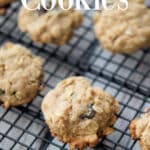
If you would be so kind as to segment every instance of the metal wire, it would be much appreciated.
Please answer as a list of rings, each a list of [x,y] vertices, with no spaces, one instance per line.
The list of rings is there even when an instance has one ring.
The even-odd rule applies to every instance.
[[[68,145],[60,142],[56,138],[52,137],[48,128],[44,122],[40,107],[42,99],[50,89],[54,88],[57,83],[68,76],[75,75],[81,75],[87,77],[91,82],[93,86],[101,87],[113,95],[120,103],[120,110],[118,114],[118,119],[114,127],[116,132],[102,139],[94,149],[97,150],[138,150],[139,148],[138,142],[130,140],[129,125],[131,120],[143,113],[145,108],[150,105],[150,52],[146,50],[141,51],[133,55],[115,55],[105,50],[101,49],[98,42],[96,41],[93,33],[91,15],[90,13],[86,13],[84,22],[81,28],[75,32],[75,35],[71,41],[66,45],[61,47],[57,47],[51,44],[47,45],[42,45],[35,43],[25,34],[20,32],[17,26],[17,15],[20,4],[15,2],[9,10],[6,15],[0,18],[0,45],[7,41],[11,41],[22,44],[32,50],[35,54],[43,57],[45,61],[44,65],[45,79],[44,77],[45,89],[39,94],[38,94],[34,101],[24,106],[9,109],[7,111],[0,107],[0,149],[15,149],[13,150],[22,149],[20,150],[28,149],[33,150],[37,149],[44,150],[68,150]]]

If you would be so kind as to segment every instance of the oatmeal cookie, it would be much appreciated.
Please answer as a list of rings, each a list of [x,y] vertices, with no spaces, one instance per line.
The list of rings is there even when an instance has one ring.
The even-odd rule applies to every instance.
[[[34,55],[24,47],[20,45],[7,42],[0,50],[0,101],[6,109],[12,106],[16,106],[28,103],[29,102],[35,97],[37,93],[42,87],[42,83],[43,71],[42,67],[43,63],[42,59]]]
[[[126,54],[132,53],[140,49],[150,47],[150,9],[146,8],[146,6],[142,4],[133,2],[129,2],[129,7],[126,11],[116,10],[108,11],[96,12],[94,15],[94,27],[95,33],[103,48],[109,49],[111,51],[115,53],[128,53]]]
[[[112,126],[116,120],[116,114],[118,110],[118,104],[112,96],[102,90],[98,88],[91,87],[90,83],[83,77],[71,77],[65,80],[64,80],[57,85],[55,89],[48,93],[44,100],[42,104],[42,110],[46,121],[51,131],[52,135],[57,137],[60,141],[66,142],[70,144],[70,149],[73,150],[77,148],[81,150],[87,146],[94,147],[98,143],[100,138],[113,132]]]
[[[150,150],[150,108],[149,111],[141,116],[141,118],[133,120],[130,126],[130,128],[132,139],[139,139],[142,150]]]
[[[42,43],[51,43],[59,45],[63,45],[68,42],[71,38],[74,32],[74,30],[80,26],[82,22],[83,17],[81,13],[78,11],[73,10],[65,11],[58,7],[57,6],[54,10],[48,11],[44,10],[44,8],[42,8],[38,11],[29,11],[23,7],[22,7],[19,14],[18,24],[20,28],[23,32],[27,32],[32,39],[37,42]],[[33,8],[38,5],[37,4],[38,1],[36,0],[31,0],[29,3],[29,7],[32,8]],[[48,2],[47,5],[49,4]]]

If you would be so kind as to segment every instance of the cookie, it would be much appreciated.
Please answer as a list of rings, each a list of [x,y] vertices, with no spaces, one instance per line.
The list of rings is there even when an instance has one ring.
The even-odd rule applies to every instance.
[[[78,11],[73,10],[67,11],[62,10],[60,7],[56,7],[56,8],[50,11],[47,11],[42,8],[40,10],[34,11],[30,11],[23,7],[22,7],[19,13],[19,15],[18,24],[22,32],[27,32],[32,39],[36,42],[41,43],[52,43],[58,45],[63,45],[68,42],[71,38],[76,28],[77,28],[81,25],[83,17],[81,13]],[[33,8],[38,5],[37,4],[38,0],[31,0],[28,5],[29,5],[30,8]],[[47,5],[49,4],[48,2]]]
[[[137,139],[141,142],[140,143],[142,150],[150,150],[150,108],[148,113],[147,111],[147,113],[142,115],[140,118],[133,120],[130,126],[130,130],[132,138],[133,139]]]
[[[125,53],[129,54],[134,52],[140,49],[144,49],[145,48],[150,47],[150,9],[149,9],[143,4],[138,3],[134,2],[129,2],[129,7],[126,11],[116,10],[109,11],[97,12],[94,15],[94,28],[97,39],[99,40],[102,47],[107,49],[115,53]]]
[[[43,68],[42,70],[43,60],[39,57],[35,56],[26,48],[18,44],[15,44],[7,42],[0,50],[0,101],[6,109],[12,106],[17,106],[28,103],[29,102],[33,100],[39,90],[41,90],[42,86]]]
[[[94,147],[98,143],[100,138],[113,132],[112,125],[115,123],[116,119],[115,113],[116,114],[118,110],[118,104],[112,96],[102,90],[98,88],[91,87],[91,86],[87,79],[83,77],[71,77],[64,80],[59,83],[54,90],[50,91],[44,99],[42,103],[42,109],[46,122],[48,125],[53,136],[55,136],[61,141],[66,142],[70,144],[70,149],[73,150],[76,148],[81,149],[81,150],[87,146]]]

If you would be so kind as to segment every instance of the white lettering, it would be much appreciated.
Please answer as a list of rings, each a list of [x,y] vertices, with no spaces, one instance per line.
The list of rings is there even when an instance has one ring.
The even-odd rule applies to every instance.
[[[64,10],[68,10],[72,8],[74,3],[73,4],[73,0],[69,0],[69,4],[68,8],[64,8],[64,4],[63,1],[65,0],[59,0],[59,4],[62,9]]]
[[[39,9],[40,9],[40,3],[37,4],[37,7],[33,8],[29,8],[27,4],[27,0],[21,0],[24,7],[29,10],[32,11]]]
[[[47,2],[47,0],[41,0],[41,4],[45,10],[53,10],[51,9],[55,8],[56,2],[56,0],[53,0]],[[51,8],[46,8],[49,7]],[[49,2],[49,4],[47,3]],[[47,6],[47,4],[48,4],[48,5]]]
[[[113,10],[115,7],[115,3],[112,7],[111,9],[110,7],[108,8],[107,4],[107,0],[102,0],[102,3],[104,10]]]
[[[118,3],[118,8],[119,10],[123,10],[123,11],[128,9],[128,0],[121,0],[119,1],[125,5],[124,9],[123,7],[122,9]]]
[[[90,10],[90,8],[85,0],[76,0],[76,10],[82,10],[81,7],[81,2],[84,7],[84,10]]]

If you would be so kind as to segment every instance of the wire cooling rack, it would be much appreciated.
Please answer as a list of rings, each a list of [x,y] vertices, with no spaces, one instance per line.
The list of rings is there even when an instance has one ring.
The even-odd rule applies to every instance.
[[[22,44],[32,50],[32,52],[44,58],[45,62],[44,67],[45,76],[44,80],[45,84],[45,88],[35,99],[32,103],[20,107],[12,108],[6,111],[0,106],[0,149],[9,150],[9,149],[18,150],[67,150],[69,145],[59,142],[56,138],[52,137],[47,126],[44,121],[40,107],[42,99],[50,89],[54,88],[57,83],[68,76],[77,75],[81,75],[87,77],[91,82],[93,86],[101,87],[113,95],[120,103],[120,110],[118,114],[118,119],[114,127],[116,132],[102,139],[94,149],[95,150],[140,150],[138,142],[131,140],[129,130],[129,125],[132,119],[140,115],[150,104],[150,53],[148,50],[144,50],[132,55],[114,55],[108,51],[100,48],[99,45],[94,36],[92,26],[91,14],[86,11],[84,22],[81,28],[75,32],[75,34],[71,41],[66,45],[61,47],[57,47],[51,44],[47,45],[42,45],[32,42],[26,34],[20,32],[17,26],[17,13],[21,3],[14,3],[5,16],[0,17],[0,45],[7,41],[11,41]]]

